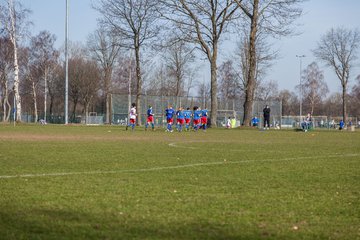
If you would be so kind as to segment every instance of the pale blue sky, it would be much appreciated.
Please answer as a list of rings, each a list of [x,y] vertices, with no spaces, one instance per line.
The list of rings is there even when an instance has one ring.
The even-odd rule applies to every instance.
[[[314,49],[321,36],[332,27],[344,26],[348,28],[356,28],[360,29],[360,0],[310,0],[303,4],[304,16],[299,19],[298,23],[302,24],[299,29],[302,33],[301,35],[282,39],[275,44],[280,51],[281,58],[276,61],[266,78],[268,80],[276,80],[279,84],[279,89],[288,89],[295,92],[294,88],[299,82],[299,60],[295,55],[307,55],[303,60],[303,69],[315,59],[310,50]],[[34,24],[33,28],[31,32],[35,35],[42,30],[47,30],[57,36],[57,47],[61,46],[64,41],[65,35],[65,0],[20,0],[26,7],[32,10],[30,18]],[[70,8],[69,35],[70,41],[79,41],[85,43],[88,34],[94,31],[97,25],[96,19],[98,16],[97,12],[91,8],[91,3],[97,0],[69,0]],[[339,82],[332,70],[319,63],[320,68],[324,70],[325,78],[331,92],[340,91],[341,87]],[[351,82],[360,72],[360,51],[359,55],[358,67],[354,69],[351,78]],[[231,49],[225,51],[223,55],[230,55]],[[208,78],[208,70],[206,70],[205,78]],[[203,79],[203,75],[198,78]]]

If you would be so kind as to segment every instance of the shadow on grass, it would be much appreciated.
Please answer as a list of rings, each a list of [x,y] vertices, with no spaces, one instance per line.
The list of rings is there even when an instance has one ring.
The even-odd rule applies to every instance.
[[[263,231],[252,232],[244,226],[240,226],[235,230],[230,228],[225,225],[210,223],[206,220],[202,221],[178,222],[160,223],[153,219],[145,219],[134,218],[130,216],[114,217],[114,214],[98,216],[93,217],[86,213],[78,213],[62,210],[33,210],[28,213],[8,213],[1,209],[0,216],[0,235],[2,239],[225,239],[229,240],[236,239],[254,239],[271,238],[271,234]]]

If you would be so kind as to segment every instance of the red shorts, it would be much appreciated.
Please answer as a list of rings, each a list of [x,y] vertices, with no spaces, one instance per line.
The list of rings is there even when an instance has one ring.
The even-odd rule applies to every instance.
[[[173,119],[171,118],[169,119],[167,119],[167,123],[169,124],[173,124]]]
[[[191,119],[185,119],[185,122],[187,125],[190,124]]]
[[[137,119],[130,119],[130,124],[135,124],[135,120]]]
[[[194,119],[193,121],[194,125],[198,125],[200,123],[200,119]]]
[[[148,116],[147,118],[147,122],[150,123],[152,123],[154,120],[153,116]]]
[[[183,125],[185,121],[184,119],[177,119],[177,124]]]
[[[201,124],[207,124],[207,117],[201,117]]]

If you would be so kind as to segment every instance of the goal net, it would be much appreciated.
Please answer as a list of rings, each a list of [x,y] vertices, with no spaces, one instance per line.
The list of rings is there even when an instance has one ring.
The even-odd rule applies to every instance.
[[[86,125],[102,125],[103,123],[103,116],[97,116],[97,112],[89,112],[89,113],[86,117]]]
[[[236,127],[240,126],[240,121],[237,117],[236,111],[232,110],[217,110],[217,122],[219,126],[225,127],[228,120],[230,118],[232,127]]]

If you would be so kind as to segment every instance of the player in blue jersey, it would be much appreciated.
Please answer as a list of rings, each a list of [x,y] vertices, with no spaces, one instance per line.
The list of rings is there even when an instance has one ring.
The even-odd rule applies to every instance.
[[[177,129],[180,133],[182,130],[182,128],[184,124],[185,120],[184,111],[183,113],[183,108],[181,107],[179,107],[177,113],[176,111],[177,121]]]
[[[189,107],[187,109],[183,111],[185,120],[185,126],[187,131],[188,131],[191,123],[191,119],[192,113]]]
[[[145,126],[145,130],[146,132],[148,127],[151,123],[152,130],[154,131],[154,114],[152,108],[153,107],[149,105],[149,107],[147,111],[147,121]]]
[[[195,131],[197,131],[200,125],[201,121],[201,109],[199,107],[195,106],[194,105],[193,111],[194,109],[193,116],[193,127]]]
[[[201,125],[203,130],[206,131],[207,125],[208,111],[207,109],[203,109],[202,111],[201,109]]]
[[[173,117],[175,113],[175,111],[170,104],[169,106],[165,111],[165,115],[167,119],[167,127],[166,131],[173,132],[172,127],[173,121]]]

